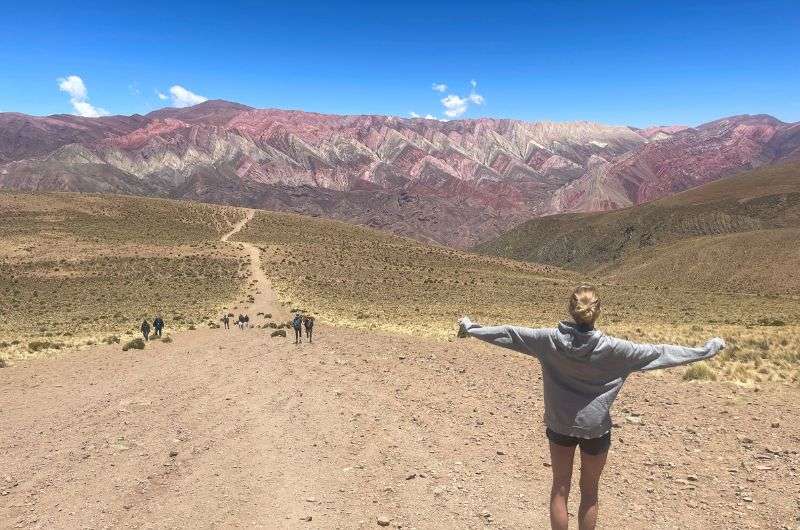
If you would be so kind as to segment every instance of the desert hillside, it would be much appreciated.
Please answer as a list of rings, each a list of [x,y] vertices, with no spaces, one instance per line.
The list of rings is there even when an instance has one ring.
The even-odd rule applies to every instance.
[[[106,342],[119,342],[134,335],[143,318],[162,313],[172,329],[185,329],[216,321],[218,311],[232,299],[244,294],[245,257],[218,239],[245,215],[241,210],[174,201],[107,196],[0,192],[0,356],[17,358]]]
[[[557,267],[463,252],[344,223],[289,214],[243,210],[163,200],[60,194],[4,194],[3,263],[6,285],[0,303],[4,313],[0,341],[0,356],[10,359],[53,354],[61,350],[104,342],[125,341],[135,336],[142,318],[162,314],[172,329],[217,326],[220,314],[254,293],[252,281],[253,254],[235,241],[252,244],[278,298],[290,308],[302,308],[335,325],[448,340],[454,336],[456,319],[467,313],[480,322],[548,326],[565,317],[565,295],[577,282],[590,281],[600,285],[604,302],[603,329],[632,339],[653,342],[700,343],[712,335],[723,334],[731,346],[710,363],[709,370],[688,376],[750,382],[799,380],[797,332],[800,310],[792,296],[703,291],[679,285],[653,287],[620,277],[570,271]],[[218,240],[239,221],[246,221],[228,244]],[[728,264],[714,261],[720,271]]]
[[[543,428],[540,367],[528,357],[455,337],[454,319],[465,313],[480,321],[548,325],[563,317],[565,293],[584,276],[555,267],[462,252],[343,223],[299,216],[160,200],[63,194],[4,194],[3,217],[3,341],[0,345],[0,487],[0,527],[58,527],[481,528],[544,528],[547,523],[548,458]],[[790,528],[797,511],[785,495],[798,489],[798,427],[793,415],[799,399],[797,306],[785,297],[726,294],[638,286],[597,279],[606,305],[603,329],[639,340],[699,343],[713,335],[725,336],[729,347],[709,364],[632,376],[616,407],[612,464],[603,482],[602,522],[620,528]],[[314,341],[295,345],[281,329],[293,308],[316,315]],[[169,338],[124,348],[137,331],[139,319],[156,310],[164,314]],[[220,312],[249,313],[252,326],[243,330],[218,328]]]
[[[795,273],[800,263],[800,168],[798,164],[786,164],[749,171],[678,194],[672,197],[613,212],[557,215],[532,220],[477,248],[481,253],[556,265],[626,283],[745,293],[796,295],[800,286],[800,277]]]
[[[563,315],[564,295],[581,276],[554,267],[460,252],[341,223],[285,214],[228,209],[157,200],[56,194],[4,195],[3,265],[11,274],[5,299],[0,392],[0,527],[58,527],[481,528],[544,528],[547,524],[548,456],[543,430],[540,368],[530,358],[454,337],[454,319],[464,312],[483,322],[550,324]],[[792,525],[797,510],[785,496],[798,488],[796,443],[800,437],[793,415],[798,399],[797,327],[758,324],[767,314],[795,318],[794,305],[783,297],[730,296],[602,282],[605,329],[637,339],[697,343],[717,333],[728,339],[728,349],[706,366],[632,376],[617,405],[610,467],[603,482],[602,521],[610,526],[639,529],[772,528]],[[142,315],[150,315],[155,304],[163,310],[169,338],[122,351]],[[313,343],[294,344],[279,329],[296,307],[318,317]],[[221,309],[252,316],[249,329],[220,329],[213,320]],[[90,336],[123,338],[123,343],[95,344]],[[79,315],[85,324],[66,332]]]

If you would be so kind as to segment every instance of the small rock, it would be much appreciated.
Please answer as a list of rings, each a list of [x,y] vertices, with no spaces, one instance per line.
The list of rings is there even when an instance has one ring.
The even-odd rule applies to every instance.
[[[778,421],[774,421],[771,423],[771,427],[774,428],[778,428],[780,427],[780,423]]]
[[[123,504],[123,509],[128,510],[130,510],[132,507],[133,506],[129,504],[125,504],[124,506]]]
[[[416,478],[417,476],[417,474],[415,473],[410,473],[407,477],[406,475],[406,480],[411,480]]]
[[[502,456],[504,456],[506,453],[505,452],[501,450],[498,450],[496,451],[497,455]]]
[[[766,447],[765,449],[767,453],[777,454],[781,454],[783,450],[779,447],[772,446],[774,447]]]
[[[688,475],[687,478],[688,481],[696,482],[698,479],[696,475]]]
[[[642,418],[638,416],[628,416],[625,418],[626,422],[633,424],[638,425],[642,424]]]
[[[316,499],[312,497],[310,497],[305,499],[307,503],[308,502],[311,503],[315,503],[316,501]]]
[[[377,517],[377,524],[380,526],[389,526],[391,520],[388,516],[382,515]]]
[[[741,443],[747,445],[753,444],[754,442],[752,438],[741,436],[743,437],[739,437],[740,444]]]
[[[311,515],[309,515],[307,516],[301,517],[300,520],[304,522],[311,522],[313,518]]]
[[[178,452],[174,450],[173,450],[169,452],[169,456],[171,457],[175,457],[178,456]]]

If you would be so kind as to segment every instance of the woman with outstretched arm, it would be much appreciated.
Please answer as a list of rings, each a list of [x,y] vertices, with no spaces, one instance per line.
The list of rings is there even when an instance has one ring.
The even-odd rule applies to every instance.
[[[550,502],[551,527],[555,530],[568,529],[567,503],[571,480],[575,447],[581,446],[580,504],[578,520],[580,530],[592,530],[596,526],[599,481],[611,443],[611,427],[610,409],[625,380],[630,373],[683,365],[712,357],[726,345],[721,338],[713,338],[701,347],[694,348],[671,345],[640,344],[607,336],[594,327],[600,312],[600,301],[593,286],[581,285],[575,289],[569,300],[568,308],[573,321],[560,322],[557,328],[534,329],[514,326],[483,327],[464,317],[459,322],[461,335],[467,335],[535,357],[540,361],[542,371],[546,432],[549,441],[553,478]]]

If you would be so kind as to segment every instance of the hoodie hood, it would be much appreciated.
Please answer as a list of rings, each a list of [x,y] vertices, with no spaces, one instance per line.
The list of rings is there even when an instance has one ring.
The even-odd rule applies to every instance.
[[[560,352],[568,356],[582,358],[588,357],[596,348],[603,334],[599,331],[594,329],[586,331],[581,329],[578,325],[572,322],[563,321],[559,323],[554,339],[555,344]]]

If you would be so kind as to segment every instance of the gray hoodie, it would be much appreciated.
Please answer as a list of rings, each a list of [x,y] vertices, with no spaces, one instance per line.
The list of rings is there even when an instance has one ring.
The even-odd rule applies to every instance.
[[[634,372],[678,366],[710,358],[726,345],[721,338],[710,339],[701,349],[670,345],[639,344],[611,337],[597,330],[585,330],[570,322],[561,322],[557,328],[534,329],[512,326],[483,327],[473,323],[466,317],[460,321],[461,329],[472,336],[495,345],[511,349],[537,358],[541,362],[545,408],[544,421],[551,430],[564,435],[586,438],[596,438],[611,430],[610,409],[628,375]]]

